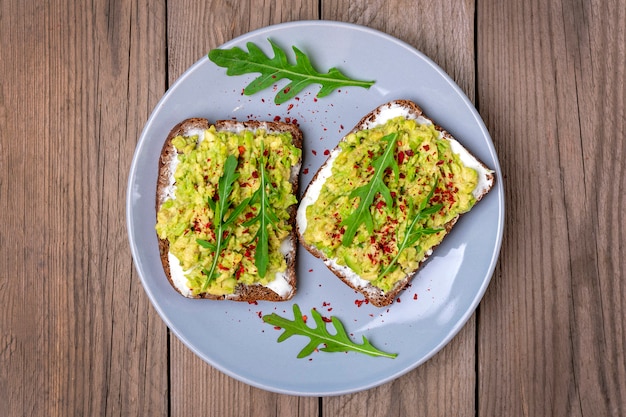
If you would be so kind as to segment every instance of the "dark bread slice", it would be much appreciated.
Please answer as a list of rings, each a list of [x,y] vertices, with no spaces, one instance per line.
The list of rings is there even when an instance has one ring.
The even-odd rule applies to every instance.
[[[372,304],[379,307],[387,306],[394,302],[399,293],[407,287],[419,269],[431,255],[434,247],[429,250],[414,270],[406,274],[404,278],[398,281],[391,290],[385,292],[364,279],[359,278],[357,274],[348,267],[336,263],[333,259],[329,259],[323,252],[316,247],[307,243],[302,236],[307,227],[311,226],[307,224],[305,211],[307,206],[313,203],[317,197],[308,194],[316,192],[311,190],[321,187],[321,183],[326,180],[319,177],[325,169],[327,174],[334,154],[340,150],[339,143],[332,152],[329,158],[316,173],[303,194],[298,210],[297,227],[300,243],[313,255],[321,259],[330,270],[347,285],[363,295]],[[474,193],[477,203],[492,187],[495,179],[494,172],[487,167],[458,143],[450,134],[427,117],[416,103],[408,100],[395,100],[380,106],[362,118],[349,133],[371,128],[378,125],[383,124],[393,116],[403,115],[408,118],[421,120],[433,124],[442,137],[455,142],[475,163],[484,182],[481,189]],[[445,225],[446,236],[460,217],[458,215]]]
[[[290,251],[284,256],[287,264],[286,281],[291,290],[285,295],[281,295],[270,288],[259,284],[250,285],[238,284],[233,294],[223,295],[216,295],[204,293],[195,296],[181,289],[173,279],[169,259],[169,242],[165,239],[159,239],[159,249],[161,262],[168,280],[174,289],[182,295],[189,298],[201,298],[219,300],[245,301],[250,302],[263,300],[272,301],[285,301],[291,299],[296,293],[296,259],[297,237],[295,223],[296,205],[289,208],[290,217],[289,222],[293,227],[289,237]],[[177,152],[171,141],[178,136],[192,136],[200,133],[210,127],[209,120],[202,118],[190,118],[179,123],[169,133],[164,143],[159,160],[159,165],[156,195],[156,206],[157,212],[164,201],[173,195],[174,181],[173,177],[174,171],[172,165],[177,156]],[[244,130],[255,131],[259,129],[263,129],[270,133],[287,132],[291,134],[293,144],[301,150],[303,138],[302,133],[296,125],[279,122],[219,120],[214,125],[217,131],[225,131],[238,132]],[[297,195],[299,180],[300,164],[292,169],[290,180],[293,186],[293,193]]]

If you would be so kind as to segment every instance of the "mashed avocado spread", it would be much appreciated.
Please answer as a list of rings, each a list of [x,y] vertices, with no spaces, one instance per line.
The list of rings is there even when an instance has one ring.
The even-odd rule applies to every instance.
[[[326,180],[316,201],[306,208],[307,227],[303,235],[305,242],[315,246],[339,264],[348,266],[362,278],[384,291],[388,291],[409,272],[415,270],[419,262],[430,249],[440,243],[446,232],[443,226],[458,214],[468,211],[476,201],[472,193],[478,182],[478,173],[473,169],[465,166],[451,149],[450,142],[442,137],[432,124],[424,124],[398,116],[379,126],[349,134],[340,144],[340,150],[332,164],[332,173]],[[388,146],[395,146],[393,167],[388,166],[381,174],[392,200],[385,199],[379,191],[368,208],[373,224],[360,224],[351,242],[341,241],[350,225],[345,222],[358,207],[361,197],[353,195],[353,190],[368,184],[375,176],[375,165]],[[420,238],[407,246],[405,236],[409,230]],[[424,207],[423,214],[435,208],[436,212],[416,218],[420,213],[418,207]],[[385,139],[395,133],[395,144]]]
[[[232,132],[218,131],[212,126],[200,135],[188,136],[178,136],[171,141],[178,153],[174,176],[175,184],[174,197],[166,200],[158,210],[156,229],[159,238],[168,240],[170,253],[179,260],[188,282],[189,287],[194,295],[205,292],[216,295],[233,294],[238,283],[266,285],[275,279],[276,274],[286,270],[286,262],[280,246],[291,232],[288,208],[297,203],[290,178],[294,166],[298,165],[301,157],[301,150],[293,145],[290,133],[268,133],[264,130]],[[226,219],[242,201],[242,210],[223,232],[223,248],[219,251],[214,275],[208,279],[207,273],[214,261],[216,240],[214,214],[220,181],[224,174],[225,164],[230,154],[238,159],[232,190],[229,194],[229,213],[224,213]],[[268,222],[267,229],[268,255],[266,273],[261,278],[255,261],[255,255],[260,238],[259,229],[261,222],[254,220],[261,210],[267,210],[272,222]],[[249,200],[260,187],[262,175],[266,180],[265,201],[270,203],[261,208],[262,202],[259,198]]]

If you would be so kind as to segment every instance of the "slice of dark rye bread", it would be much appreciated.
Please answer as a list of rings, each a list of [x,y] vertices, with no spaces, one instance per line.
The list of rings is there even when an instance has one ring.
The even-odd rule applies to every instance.
[[[289,237],[289,252],[284,256],[287,264],[286,281],[283,285],[288,285],[290,289],[287,293],[282,295],[268,287],[260,284],[249,285],[237,284],[234,294],[224,295],[214,295],[206,293],[195,296],[177,285],[172,276],[169,259],[169,242],[165,239],[158,239],[160,256],[165,274],[173,288],[185,297],[253,302],[262,300],[273,301],[285,301],[291,299],[296,293],[296,261],[297,239],[295,224],[295,219],[297,208],[295,204],[289,208],[290,217],[289,222],[293,227]],[[158,166],[158,175],[156,191],[156,210],[158,211],[163,202],[174,195],[174,170],[173,163],[177,156],[177,151],[171,141],[179,135],[188,136],[198,135],[211,126],[206,118],[189,118],[178,123],[169,133],[164,143],[160,156]],[[293,144],[298,148],[302,149],[303,135],[296,125],[280,122],[252,121],[217,120],[214,125],[217,131],[239,132],[244,130],[255,131],[262,128],[269,133],[278,133],[287,132],[291,134]],[[293,193],[297,195],[299,180],[300,164],[292,168],[291,181],[293,188]],[[275,279],[284,279],[280,276]]]
[[[314,202],[317,198],[316,194],[325,180],[325,176],[330,173],[329,162],[331,165],[335,155],[341,151],[338,144],[327,160],[316,173],[304,192],[299,205],[297,219],[297,227],[300,243],[313,255],[323,260],[326,266],[340,279],[351,288],[360,293],[372,304],[379,307],[387,306],[394,302],[399,293],[405,289],[423,264],[430,256],[434,247],[429,250],[413,271],[396,283],[392,289],[386,292],[361,278],[347,266],[339,265],[335,260],[327,258],[323,252],[316,247],[308,244],[304,241],[303,234],[307,227],[306,214],[306,207]],[[349,133],[371,128],[383,124],[390,119],[401,115],[411,119],[417,119],[422,123],[432,123],[443,138],[455,142],[454,153],[465,152],[465,158],[470,158],[475,165],[479,174],[479,181],[474,194],[477,202],[490,191],[495,180],[494,172],[488,168],[454,139],[452,135],[436,124],[424,114],[421,108],[414,102],[407,100],[395,100],[382,105],[363,117]],[[445,225],[446,233],[450,231],[460,216],[456,216]],[[326,172],[322,174],[326,168]]]

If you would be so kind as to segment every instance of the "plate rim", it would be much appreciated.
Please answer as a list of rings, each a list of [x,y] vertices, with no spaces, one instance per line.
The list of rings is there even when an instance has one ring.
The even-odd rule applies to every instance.
[[[182,82],[209,58],[206,53],[181,74],[167,89],[154,107],[145,123],[137,142],[130,167],[130,174],[127,181],[126,204],[126,223],[131,252],[135,269],[153,307],[170,330],[184,345],[212,367],[233,378],[249,385],[268,391],[283,394],[301,396],[331,396],[348,394],[367,390],[394,380],[422,365],[443,349],[460,331],[467,323],[478,307],[493,277],[499,258],[504,232],[505,203],[500,162],[492,139],[478,111],[463,91],[446,72],[430,58],[410,44],[377,29],[353,23],[328,20],[300,20],[275,24],[253,30],[237,36],[216,48],[228,48],[242,43],[261,34],[295,27],[312,26],[323,28],[336,27],[344,29],[365,32],[396,44],[417,56],[430,66],[454,89],[471,114],[479,129],[494,163],[491,167],[497,175],[494,186],[497,196],[498,216],[497,233],[486,276],[472,299],[470,306],[440,342],[433,347],[428,354],[411,362],[411,366],[373,381],[347,389],[337,390],[317,390],[305,391],[276,386],[269,386],[239,373],[234,372],[211,358],[196,346],[175,326],[159,303],[155,302],[155,295],[143,276],[138,249],[134,243],[135,239],[132,221],[132,185],[136,182],[138,156],[149,141],[145,136],[157,115],[177,85]]]

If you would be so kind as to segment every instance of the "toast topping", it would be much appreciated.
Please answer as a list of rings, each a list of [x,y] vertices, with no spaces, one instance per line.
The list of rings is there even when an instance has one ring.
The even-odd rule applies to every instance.
[[[292,169],[300,163],[301,150],[293,144],[290,132],[268,134],[263,128],[255,131],[241,130],[236,132],[218,131],[212,126],[198,134],[187,136],[178,136],[171,141],[178,153],[174,176],[174,192],[158,209],[156,229],[159,239],[168,239],[170,255],[178,259],[191,295],[206,293],[217,295],[233,294],[237,284],[258,284],[282,289],[286,267],[284,242],[291,232],[289,208],[297,203],[291,180]]]
[[[320,188],[316,201],[306,207],[306,224],[315,226],[305,228],[303,234],[305,243],[316,247],[339,266],[345,266],[383,291],[388,291],[399,281],[418,267],[419,263],[430,250],[441,242],[447,232],[445,226],[460,214],[469,211],[476,201],[473,191],[477,188],[479,177],[476,170],[465,165],[458,154],[453,151],[450,141],[445,139],[433,124],[400,116],[392,118],[383,124],[351,133],[340,142],[339,152],[333,154],[331,173]]]

